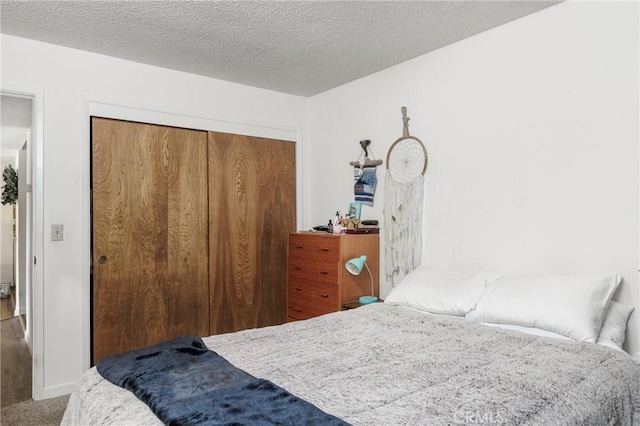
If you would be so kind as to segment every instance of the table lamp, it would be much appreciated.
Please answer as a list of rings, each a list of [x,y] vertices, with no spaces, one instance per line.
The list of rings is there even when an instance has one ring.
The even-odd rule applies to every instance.
[[[365,266],[370,276],[371,286],[371,296],[363,296],[359,297],[359,302],[362,304],[367,304],[376,303],[378,299],[374,294],[373,280],[371,272],[366,262],[367,260],[367,255],[362,255],[359,257],[348,260],[345,264],[345,267],[350,274],[355,275],[359,275]]]

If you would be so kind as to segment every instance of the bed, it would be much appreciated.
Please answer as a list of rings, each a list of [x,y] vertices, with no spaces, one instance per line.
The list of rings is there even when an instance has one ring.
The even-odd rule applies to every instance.
[[[429,425],[474,424],[535,425],[557,424],[570,425],[640,424],[640,367],[625,352],[592,342],[536,335],[479,324],[462,315],[436,314],[411,307],[397,295],[417,294],[408,284],[407,291],[392,293],[390,303],[380,303],[279,326],[256,329],[204,338],[205,344],[237,367],[256,377],[267,379],[324,411],[354,425],[424,424]],[[83,375],[70,399],[62,425],[151,425],[162,424],[149,408],[130,392],[107,381],[93,368]],[[469,294],[467,283],[456,288],[466,290],[454,296],[458,302]],[[430,295],[437,294],[437,288],[431,288]],[[482,287],[488,286],[488,280],[483,278]],[[447,286],[454,289],[449,276]],[[437,304],[441,307],[446,304],[440,299]],[[605,296],[608,304],[612,291]],[[488,292],[482,291],[476,299],[480,298]],[[482,307],[476,300],[473,307]]]

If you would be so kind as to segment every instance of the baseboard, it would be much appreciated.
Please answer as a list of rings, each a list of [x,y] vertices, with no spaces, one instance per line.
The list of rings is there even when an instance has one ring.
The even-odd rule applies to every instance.
[[[27,329],[25,329],[24,332],[24,339],[27,344],[29,351],[33,359],[33,355],[32,340],[30,334],[29,334]]]
[[[54,398],[60,396],[69,394],[73,392],[76,388],[76,382],[72,382],[61,385],[43,388],[40,392],[33,392],[33,400],[40,400]]]

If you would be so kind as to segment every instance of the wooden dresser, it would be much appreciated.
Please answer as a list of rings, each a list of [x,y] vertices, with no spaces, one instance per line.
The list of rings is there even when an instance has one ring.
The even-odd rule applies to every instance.
[[[345,302],[358,299],[359,296],[371,294],[371,281],[365,267],[357,277],[351,274],[345,269],[345,264],[348,260],[365,254],[368,258],[367,263],[372,274],[374,285],[374,295],[378,296],[379,284],[379,236],[375,234],[358,234],[336,235],[324,233],[301,232],[289,234],[288,249],[288,286],[287,307],[288,321],[301,320],[341,310]]]

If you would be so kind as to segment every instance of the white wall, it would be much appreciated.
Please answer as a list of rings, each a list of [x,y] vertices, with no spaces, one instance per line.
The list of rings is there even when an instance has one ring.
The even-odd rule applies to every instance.
[[[13,226],[14,222],[13,215],[13,205],[0,205],[0,282],[9,282],[13,284],[14,280],[14,272],[13,261],[14,257],[13,238]],[[10,164],[16,169],[15,159],[7,158],[2,158],[0,165],[0,172],[4,171],[5,167]],[[0,178],[0,186],[4,186],[4,181]]]
[[[89,230],[88,215],[89,141],[86,136],[88,107],[86,99],[99,99],[107,103],[140,107],[144,109],[180,114],[185,117],[209,119],[302,130],[306,124],[307,99],[173,71],[10,36],[2,35],[2,84],[42,90],[44,99],[44,292],[44,355],[38,362],[44,366],[42,398],[72,391],[75,382],[89,362],[85,347],[88,325],[84,321],[88,307],[85,302],[88,286],[88,252]],[[64,224],[64,242],[52,242],[49,237],[51,224]]]
[[[636,307],[628,333],[630,353],[640,350],[638,277],[639,241],[639,117],[638,2],[564,2],[542,11],[309,99],[312,137],[309,153],[310,198],[313,202],[308,225],[326,223],[336,209],[343,210],[353,197],[352,173],[348,163],[359,155],[358,140],[370,138],[375,155],[383,160],[391,143],[402,135],[401,106],[407,105],[411,134],[424,141],[431,160],[426,176],[423,227],[423,264],[450,270],[492,270],[505,274],[595,274],[616,271],[624,276],[624,283],[617,297]],[[363,217],[383,220],[382,207],[384,188],[379,183],[374,208],[363,207]],[[390,283],[382,283],[382,296],[390,291]],[[378,172],[379,182],[384,182],[384,165]]]

